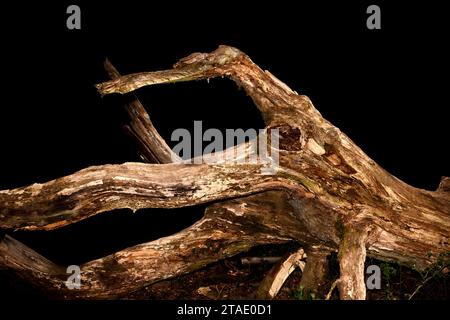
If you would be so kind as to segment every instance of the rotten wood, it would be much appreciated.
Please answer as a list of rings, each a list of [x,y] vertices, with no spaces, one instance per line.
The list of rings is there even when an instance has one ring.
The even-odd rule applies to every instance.
[[[365,225],[351,230],[346,230],[340,246],[339,254],[340,272],[339,282],[337,284],[340,294],[340,298],[344,300],[365,300],[366,294],[366,288],[364,278],[364,264],[366,257],[366,244],[369,231]]]
[[[144,161],[163,163],[159,165],[131,163],[93,167],[53,181],[21,188],[0,191],[0,227],[9,231],[20,229],[33,230],[51,230],[89,217],[100,212],[120,208],[180,207],[221,200],[213,206],[219,211],[234,212],[227,225],[232,231],[223,231],[223,250],[230,244],[226,239],[236,239],[232,233],[241,228],[250,238],[243,238],[248,244],[230,252],[236,254],[258,243],[294,240],[308,247],[322,248],[323,254],[339,250],[340,277],[337,283],[342,299],[365,299],[362,267],[366,256],[422,269],[435,262],[439,254],[450,250],[450,209],[449,178],[443,177],[436,192],[414,188],[388,173],[369,157],[342,132],[322,117],[308,98],[293,91],[269,72],[261,69],[251,61],[249,57],[236,48],[221,46],[211,53],[195,53],[181,60],[169,70],[121,76],[117,73],[110,73],[114,79],[96,86],[101,94],[126,93],[148,85],[205,79],[221,76],[228,77],[242,87],[253,100],[263,116],[267,130],[278,129],[280,133],[279,163],[273,176],[260,173],[265,164],[213,163],[194,165],[174,161],[167,146],[154,128],[141,105],[135,99],[127,106],[131,120],[130,128],[141,145]],[[83,276],[87,287],[78,292],[75,297],[99,297],[96,287],[96,273],[101,274],[105,292],[113,292],[108,297],[123,294],[107,287],[132,282],[134,288],[145,285],[149,279],[144,270],[155,260],[139,259],[140,255],[118,255],[122,262],[102,272],[103,264],[90,264]],[[7,236],[1,243],[0,265],[35,283],[58,281],[59,267],[43,262],[42,266],[18,262],[29,257],[38,258]],[[176,264],[178,273],[162,268],[156,277],[163,279],[191,271],[189,257],[183,255]],[[167,257],[169,249],[165,247],[159,251],[142,245],[144,251]],[[202,241],[191,244],[200,248],[208,247],[207,236],[203,235]],[[207,262],[213,262],[228,255],[215,254]],[[242,217],[247,219],[244,224],[235,222]],[[260,234],[264,230],[263,240],[252,234]],[[221,217],[214,215],[213,220],[219,223]],[[215,229],[211,227],[208,231],[211,238]],[[207,250],[203,250],[205,256],[212,254]],[[74,296],[63,291],[61,295]],[[125,276],[132,271],[133,277]]]
[[[328,257],[330,253],[325,250],[321,248],[315,248],[313,247],[308,250],[308,255],[305,266],[299,286],[303,289],[303,294],[306,296],[313,293],[318,296],[320,290],[323,286],[325,284],[328,273]]]
[[[257,299],[272,299],[276,296],[291,273],[298,267],[303,271],[305,266],[305,262],[301,261],[304,255],[304,250],[301,248],[284,259],[278,263],[270,270],[261,283],[257,291]]]
[[[106,299],[117,298],[155,282],[191,272],[218,260],[226,258],[247,250],[256,245],[283,243],[291,240],[290,233],[302,237],[301,232],[296,231],[296,222],[288,208],[283,205],[280,208],[280,198],[285,201],[285,194],[278,192],[270,192],[264,195],[263,201],[258,201],[261,196],[257,195],[248,198],[252,205],[242,207],[239,200],[229,200],[226,208],[219,204],[209,206],[203,218],[192,226],[173,235],[125,249],[103,258],[94,260],[81,265],[81,289],[69,289],[66,285],[68,275],[65,267],[53,263],[8,235],[0,243],[0,266],[7,268],[15,275],[33,284],[50,297],[70,299]],[[285,230],[275,223],[274,218],[284,218],[292,229]]]
[[[136,163],[125,163],[121,165],[107,165],[92,167],[77,172],[71,175],[42,184],[35,184],[22,188],[0,191],[0,201],[2,208],[0,227],[5,229],[22,230],[52,230],[79,221],[95,214],[120,208],[128,208],[134,211],[144,208],[174,208],[199,204],[256,193],[268,190],[285,189],[290,192],[305,193],[305,189],[282,177],[275,178],[261,173],[262,166],[246,164],[238,165],[203,165],[167,164],[159,165]]]
[[[130,94],[130,99],[124,106],[127,113],[130,119],[130,123],[125,127],[128,134],[134,138],[140,152],[141,157],[145,162],[154,163],[178,163],[182,160],[175,154],[174,154],[163,138],[159,134],[153,124],[145,108],[134,94]],[[111,79],[115,79],[120,78],[121,75],[108,59],[105,60],[104,67]]]

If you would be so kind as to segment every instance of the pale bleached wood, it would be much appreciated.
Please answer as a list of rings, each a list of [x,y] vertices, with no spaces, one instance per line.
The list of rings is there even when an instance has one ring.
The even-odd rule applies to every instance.
[[[293,271],[298,267],[303,272],[305,266],[305,262],[300,260],[304,257],[304,251],[302,248],[290,254],[279,262],[270,270],[261,283],[257,291],[257,297],[260,299],[272,299],[276,297],[285,282]]]

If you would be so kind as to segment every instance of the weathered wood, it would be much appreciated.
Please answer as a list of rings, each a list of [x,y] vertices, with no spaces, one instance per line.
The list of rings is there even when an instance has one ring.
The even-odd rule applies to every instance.
[[[369,231],[367,227],[363,226],[354,230],[346,230],[340,246],[339,254],[340,272],[340,276],[338,284],[341,299],[347,300],[352,299],[364,300],[366,296],[366,290],[364,278],[364,264],[366,257],[366,243]]]
[[[50,230],[79,221],[97,213],[120,208],[129,208],[135,211],[142,208],[174,208],[205,203],[217,200],[241,196],[268,190],[283,189],[290,191],[305,192],[303,187],[295,188],[295,184],[281,177],[276,179],[260,173],[262,166],[245,164],[239,165],[202,165],[168,164],[159,165],[136,163],[127,163],[120,165],[107,165],[88,168],[68,176],[42,184],[34,184],[29,187],[0,191],[0,228],[18,230]]]
[[[227,163],[203,165],[171,164],[158,165],[128,164],[88,168],[72,175],[43,184],[37,184],[24,188],[0,191],[0,227],[8,229],[52,229],[75,222],[100,212],[117,208],[177,207],[222,200],[219,208],[249,215],[247,207],[275,206],[279,214],[284,205],[291,215],[277,214],[272,222],[273,231],[311,247],[323,248],[324,252],[339,251],[341,274],[338,284],[343,299],[361,299],[365,297],[361,272],[366,255],[385,261],[400,263],[422,269],[435,262],[439,254],[450,250],[450,199],[448,178],[443,178],[437,191],[420,190],[404,183],[381,168],[344,134],[321,116],[308,98],[293,91],[267,71],[263,71],[238,49],[222,46],[212,53],[195,53],[181,60],[170,70],[122,76],[112,73],[115,79],[96,86],[101,94],[127,93],[147,85],[204,79],[220,76],[227,76],[242,87],[253,100],[263,115],[267,130],[278,129],[280,133],[279,164],[273,176],[263,175],[260,170],[265,164],[240,164]],[[153,132],[153,137],[142,141],[147,160],[167,164],[169,152],[140,105],[130,104],[129,111],[137,109],[144,120],[135,122],[140,116],[133,115],[131,129],[139,139],[148,130]],[[284,194],[283,201],[265,200],[269,190],[279,190]],[[236,197],[246,197],[256,192],[260,197],[251,201],[227,200]],[[158,155],[161,149],[165,150],[165,155]]]
[[[127,131],[134,139],[140,152],[141,157],[145,162],[154,163],[178,163],[182,161],[177,155],[173,153],[171,149],[157,131],[144,107],[135,95],[131,93],[130,99],[124,106],[127,113],[130,119],[130,123],[126,127]],[[120,77],[120,73],[107,58],[103,66],[112,80]]]
[[[300,289],[301,287],[305,296],[313,293],[318,297],[318,290],[324,285],[328,271],[328,257],[330,253],[322,248],[316,248],[312,247],[307,251],[307,255],[308,254],[305,267],[303,271],[302,277],[300,283]]]
[[[291,217],[292,212],[278,199],[286,200],[284,195],[276,191],[248,197],[249,202],[242,206],[242,201],[232,200],[228,202],[228,209],[218,204],[209,206],[203,219],[188,228],[173,235],[125,249],[103,258],[91,261],[80,266],[81,272],[80,289],[69,289],[65,284],[68,278],[65,267],[54,264],[34,251],[9,236],[0,242],[0,266],[7,268],[19,277],[30,282],[49,296],[57,298],[107,299],[120,297],[152,283],[194,271],[208,264],[247,250],[256,245],[272,243],[281,243],[292,240],[291,234],[302,238],[301,231],[296,231],[296,221]],[[284,220],[292,229],[283,229],[275,222],[275,218]],[[262,197],[264,201],[257,201]]]
[[[301,184],[305,185],[314,196],[314,203],[308,209],[308,217],[304,223],[309,223],[311,232],[315,230],[325,233],[324,238],[333,238],[327,230],[333,228],[339,232],[346,226],[350,229],[360,221],[376,226],[374,233],[374,240],[368,250],[370,255],[376,258],[400,262],[422,268],[436,260],[437,253],[449,250],[450,244],[450,196],[444,192],[446,183],[444,178],[439,190],[435,192],[418,189],[408,185],[386,172],[371,159],[343,133],[323,118],[306,96],[299,95],[269,73],[261,70],[246,55],[234,48],[222,46],[210,54],[194,54],[182,60],[172,70],[129,75],[98,86],[99,91],[103,94],[128,92],[142,86],[179,81],[203,79],[218,76],[227,76],[243,88],[252,98],[261,112],[269,128],[281,128],[280,155],[281,174],[291,174]],[[322,210],[335,212],[334,228],[330,225],[324,228],[318,224],[317,217],[323,217],[317,208],[320,203],[324,205]],[[303,199],[295,199],[299,205],[307,204],[311,201]],[[426,252],[436,253],[428,259]]]
[[[301,259],[302,259],[304,255],[304,249],[300,249],[295,252],[290,254],[284,259],[279,262],[273,267],[269,271],[260,285],[257,291],[257,299],[272,299],[276,296],[291,273],[298,267],[303,272],[305,264]]]

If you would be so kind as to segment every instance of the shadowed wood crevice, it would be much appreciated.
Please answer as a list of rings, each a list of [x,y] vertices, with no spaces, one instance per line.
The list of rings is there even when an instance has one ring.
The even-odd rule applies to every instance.
[[[279,160],[272,175],[261,174],[265,163],[238,164],[234,162],[214,162],[211,155],[206,156],[211,162],[200,165],[189,165],[174,157],[151,123],[150,119],[136,98],[126,106],[131,121],[129,127],[140,148],[144,161],[162,163],[158,165],[131,163],[88,168],[72,175],[49,182],[16,189],[0,191],[0,227],[5,229],[50,230],[78,221],[100,212],[118,208],[127,208],[176,207],[215,202],[207,211],[215,210],[223,214],[212,217],[216,224],[225,215],[233,226],[238,226],[249,237],[246,242],[248,246],[261,242],[270,243],[288,239],[300,242],[307,248],[321,248],[318,257],[339,250],[340,277],[337,283],[342,299],[365,299],[363,266],[366,256],[407,265],[420,270],[435,263],[439,254],[450,251],[450,199],[448,178],[443,178],[436,192],[414,188],[388,173],[367,155],[347,136],[321,116],[307,96],[297,94],[269,72],[261,69],[246,55],[236,48],[222,46],[210,53],[195,53],[179,61],[173,69],[120,76],[110,64],[105,66],[113,79],[96,86],[101,95],[116,93],[124,94],[149,85],[206,79],[225,76],[231,79],[252,98],[262,115],[268,131],[278,129],[280,133]],[[131,280],[124,274],[131,268],[110,264],[108,269],[100,264],[89,277],[93,277],[104,268],[103,277],[115,279],[107,285]],[[239,232],[232,227],[230,235],[225,230],[222,240],[233,239]],[[190,259],[186,255],[179,270],[187,272]],[[133,282],[143,284],[138,278],[146,279],[145,272],[134,274]],[[170,270],[162,268],[158,278],[174,275]],[[212,224],[208,236],[215,236]],[[163,256],[169,254],[164,249],[157,254]],[[224,254],[217,254],[214,259],[224,258]],[[276,200],[271,190],[278,190]],[[244,144],[247,153],[253,152]],[[222,153],[235,152],[232,148]],[[205,255],[211,254],[204,248]],[[81,290],[77,297],[83,297]],[[2,259],[0,265],[7,263]]]

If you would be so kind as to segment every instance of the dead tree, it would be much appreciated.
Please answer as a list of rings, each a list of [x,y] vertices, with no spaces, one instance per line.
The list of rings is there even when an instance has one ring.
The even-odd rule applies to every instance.
[[[371,159],[341,131],[323,118],[307,97],[296,93],[270,73],[259,68],[243,52],[231,47],[221,46],[211,53],[194,53],[175,64],[173,69],[120,76],[108,61],[105,66],[113,80],[97,85],[100,94],[127,93],[144,86],[221,77],[228,77],[242,87],[253,100],[263,117],[267,130],[278,129],[280,134],[279,148],[279,164],[274,175],[262,174],[265,163],[228,163],[188,164],[177,158],[156,131],[142,105],[135,99],[126,106],[130,119],[128,130],[137,141],[142,158],[153,164],[129,163],[91,167],[49,182],[0,192],[0,227],[8,232],[16,230],[50,230],[71,224],[99,213],[119,208],[175,208],[213,202],[206,210],[202,219],[179,233],[123,250],[81,266],[81,289],[71,291],[64,285],[67,278],[65,267],[56,265],[6,234],[0,244],[0,265],[45,291],[50,296],[66,298],[116,298],[155,282],[191,272],[219,260],[241,253],[256,245],[296,241],[303,244],[308,257],[302,282],[312,287],[323,279],[310,269],[326,270],[326,257],[332,252],[339,252],[340,276],[337,284],[342,299],[365,299],[364,266],[366,256],[422,269],[435,262],[439,254],[450,250],[450,179],[444,177],[436,191],[417,189],[392,176]],[[223,153],[235,152],[230,148]]]

